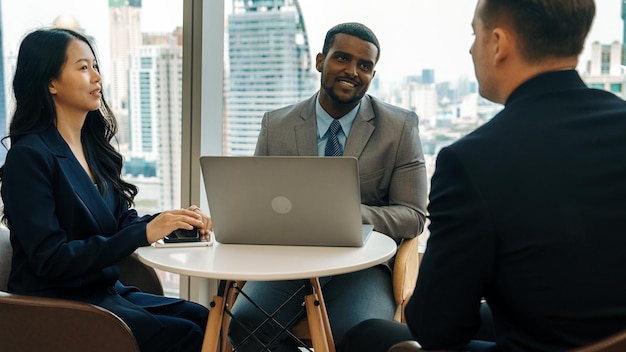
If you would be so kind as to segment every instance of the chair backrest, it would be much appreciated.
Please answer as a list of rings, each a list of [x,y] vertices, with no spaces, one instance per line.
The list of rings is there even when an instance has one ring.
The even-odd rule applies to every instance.
[[[142,263],[138,258],[138,254],[134,253],[118,263],[120,274],[119,280],[125,285],[138,287],[141,291],[158,295],[164,295],[164,292],[162,284],[154,268],[153,268]]]
[[[12,250],[9,238],[9,231],[5,226],[0,226],[0,291],[7,291],[7,285],[11,266]]]

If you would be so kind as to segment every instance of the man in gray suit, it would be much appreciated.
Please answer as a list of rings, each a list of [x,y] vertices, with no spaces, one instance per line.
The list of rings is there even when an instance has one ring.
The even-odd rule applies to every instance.
[[[316,68],[321,74],[321,88],[317,94],[300,103],[269,112],[264,115],[255,155],[311,156],[350,155],[359,159],[362,223],[373,224],[375,230],[391,237],[399,243],[402,238],[413,238],[422,232],[426,216],[427,189],[425,164],[418,132],[418,119],[415,113],[382,102],[366,93],[375,74],[375,67],[380,55],[379,41],[370,29],[360,23],[344,23],[331,28],[327,33],[322,52],[316,56]],[[335,342],[339,342],[347,330],[367,318],[393,319],[395,308],[391,274],[392,262],[353,273],[321,278],[326,306]],[[284,334],[274,341],[269,342],[280,329],[276,324],[262,322],[266,319],[247,299],[239,299],[233,307],[233,316],[251,330],[261,326],[255,334],[255,338],[244,340],[247,334],[239,323],[230,323],[230,339],[239,351],[259,351],[260,342],[269,343],[271,351],[297,351],[296,345]],[[302,285],[301,280],[273,282],[247,282],[243,291],[268,312],[272,312]],[[275,317],[282,325],[289,326],[291,321],[297,321],[306,314],[299,300],[288,303]],[[338,124],[336,132],[328,127]],[[331,174],[327,182],[333,182]]]

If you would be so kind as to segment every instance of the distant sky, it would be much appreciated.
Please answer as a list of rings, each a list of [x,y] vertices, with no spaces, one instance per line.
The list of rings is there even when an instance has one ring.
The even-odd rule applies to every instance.
[[[420,74],[423,68],[435,68],[437,81],[454,79],[464,74],[469,80],[474,78],[469,50],[472,40],[471,22],[476,2],[472,0],[389,0],[375,1],[353,0],[300,0],[313,56],[320,51],[326,31],[335,24],[348,21],[357,21],[368,25],[377,35],[381,44],[381,58],[377,68],[377,77],[397,78],[410,74]],[[109,50],[108,11],[108,0],[0,0],[2,7],[3,37],[5,54],[16,53],[22,36],[33,29],[50,25],[58,15],[70,15],[75,17],[88,34],[96,38],[105,75]],[[597,13],[586,47],[593,41],[608,43],[622,40],[621,0],[596,0]],[[170,31],[182,23],[182,0],[143,0],[143,31]],[[589,55],[586,49],[581,58],[581,65],[588,61]],[[204,0],[208,5],[219,0]],[[227,0],[226,7],[231,7],[231,0]]]

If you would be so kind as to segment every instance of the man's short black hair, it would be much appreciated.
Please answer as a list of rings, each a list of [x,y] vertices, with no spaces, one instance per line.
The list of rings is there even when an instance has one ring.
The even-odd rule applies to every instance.
[[[341,33],[349,35],[354,36],[360,39],[374,44],[377,49],[376,63],[380,56],[380,46],[377,38],[371,29],[361,23],[353,22],[339,24],[333,27],[327,32],[324,43],[322,52],[325,56],[329,51],[333,44],[334,39],[336,35]]]

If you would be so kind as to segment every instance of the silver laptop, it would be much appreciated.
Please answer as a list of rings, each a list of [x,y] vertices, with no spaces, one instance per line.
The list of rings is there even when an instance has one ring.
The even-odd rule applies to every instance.
[[[356,157],[317,157],[257,156],[253,157],[203,156],[200,160],[209,207],[209,212],[213,223],[215,238],[219,243],[243,244],[299,245],[320,246],[363,246],[373,229],[373,225],[363,225],[360,208],[360,194],[358,164]]]

